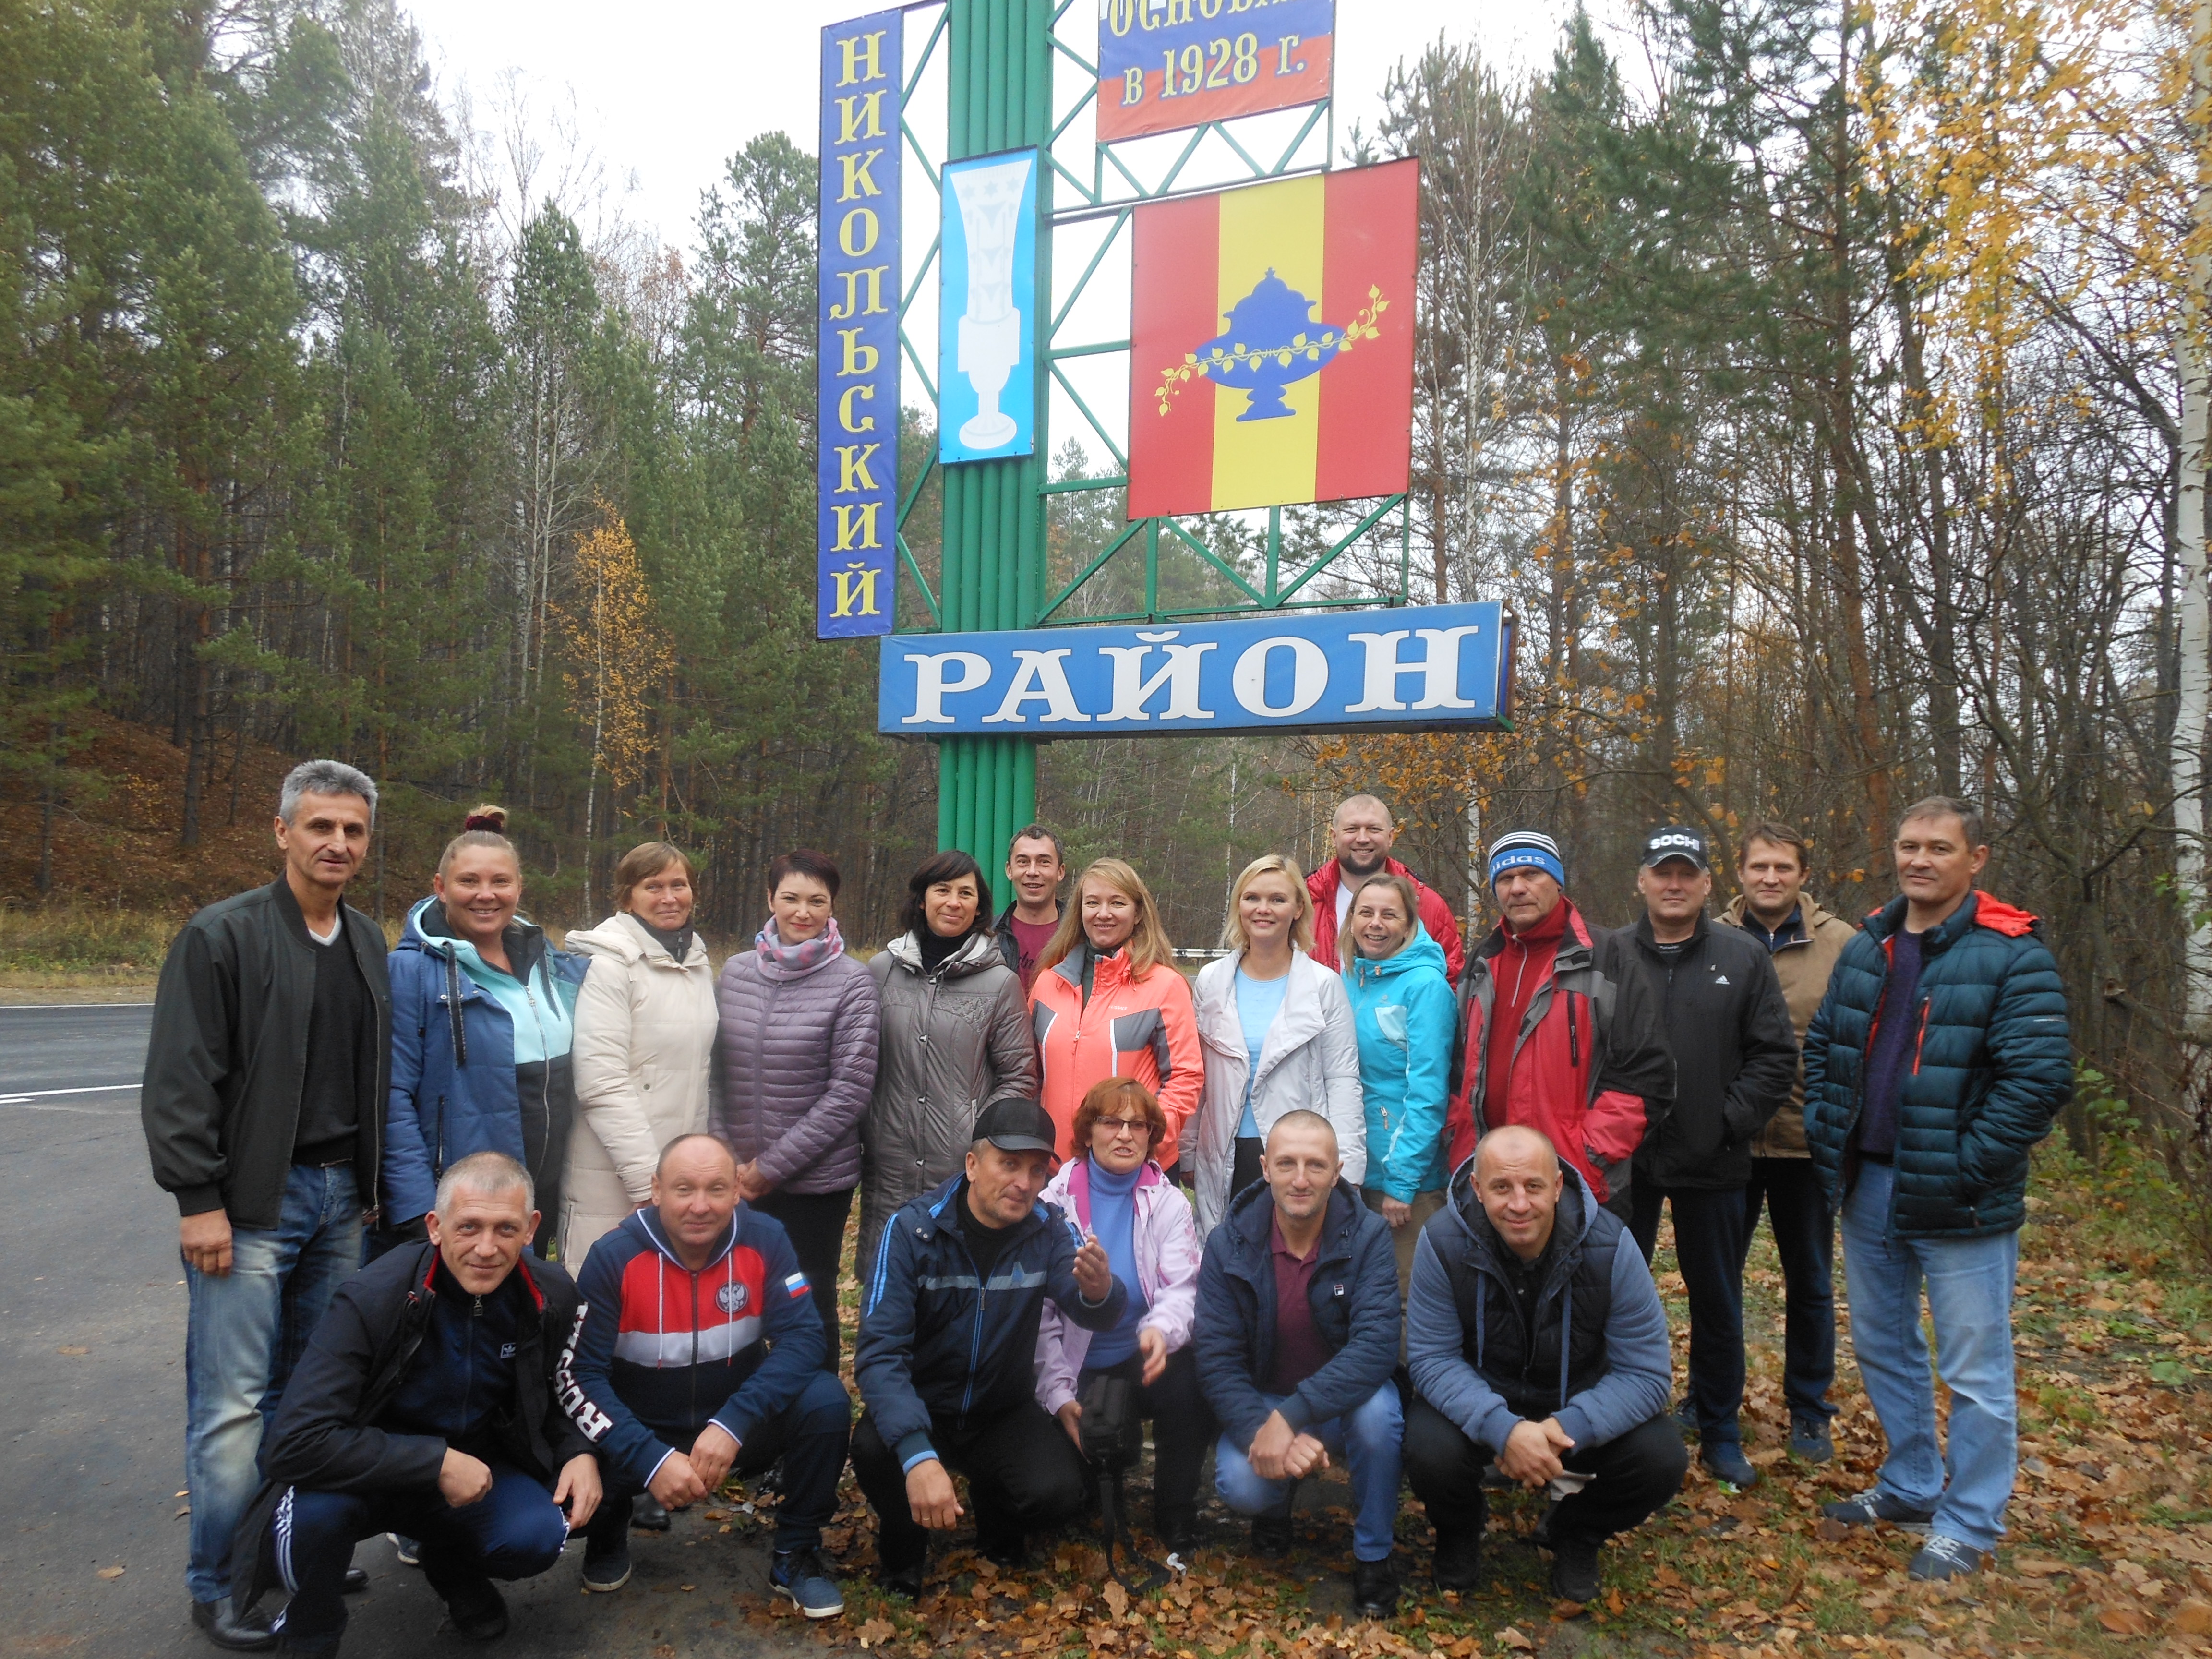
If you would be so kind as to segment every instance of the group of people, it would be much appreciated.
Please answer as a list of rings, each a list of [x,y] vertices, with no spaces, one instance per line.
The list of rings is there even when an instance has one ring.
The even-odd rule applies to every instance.
[[[1808,895],[1804,837],[1772,822],[1742,835],[1740,896],[1717,916],[1705,835],[1669,825],[1644,841],[1633,926],[1597,927],[1570,897],[1561,849],[1534,830],[1500,835],[1486,855],[1498,925],[1468,947],[1445,902],[1390,856],[1396,827],[1371,795],[1342,802],[1319,871],[1269,854],[1233,883],[1218,956],[1186,980],[1146,882],[1113,857],[1069,877],[1058,837],[1032,824],[1008,848],[1004,913],[972,856],[940,851],[913,872],[897,936],[863,963],[840,936],[836,862],[803,849],[774,860],[758,936],[717,972],[691,919],[699,873],[673,844],[647,842],[618,863],[613,916],[556,945],[520,915],[524,871],[497,808],[470,814],[389,953],[378,924],[343,901],[374,832],[375,784],[342,763],[309,761],[287,777],[274,826],[284,873],[192,918],[163,967],[142,1103],[156,1181],[176,1197],[190,1292],[186,1449],[193,1620],[220,1647],[335,1651],[359,1539],[386,1532],[474,1638],[505,1631],[500,1581],[541,1573],[580,1533],[586,1590],[618,1591],[630,1577],[630,1538],[741,1474],[775,1473],[774,1589],[811,1618],[843,1610],[820,1540],[848,1461],[877,1518],[882,1582],[918,1595],[930,1543],[972,1507],[979,1548],[1000,1565],[1097,1502],[1110,1447],[1153,1429],[1153,1531],[1171,1552],[1194,1545],[1203,1464],[1263,1557],[1287,1552],[1299,1483],[1339,1459],[1352,1483],[1354,1607],[1386,1616],[1402,1596],[1395,1542],[1402,1480],[1425,1504],[1440,1590],[1474,1584],[1492,1485],[1542,1491],[1554,1590],[1580,1602],[1599,1594],[1601,1549],[1680,1490],[1692,1434],[1709,1473],[1741,1488],[1760,1478],[1742,1449],[1744,1260],[1764,1212],[1784,1269],[1790,1450],[1826,1462],[1835,1352],[1832,1243],[1840,1218],[1857,1364],[1890,1448],[1875,1489],[1827,1505],[1831,1519],[1923,1531],[1915,1577],[1972,1572],[2001,1534],[2015,1462],[2009,1304],[2028,1154],[2069,1095],[2071,1052],[2059,975],[2029,916],[1975,889],[1988,853],[1974,808],[1936,797],[1907,809],[1894,839],[1899,896],[1854,927]],[[1667,1318],[1650,1266],[1668,1208],[1691,1322],[1687,1389],[1676,1406]],[[839,1286],[857,1290],[856,1417],[840,1370]],[[1923,1291],[1953,1409],[1943,1455],[1922,1326]],[[859,1245],[848,1280],[842,1250],[857,1188]]]

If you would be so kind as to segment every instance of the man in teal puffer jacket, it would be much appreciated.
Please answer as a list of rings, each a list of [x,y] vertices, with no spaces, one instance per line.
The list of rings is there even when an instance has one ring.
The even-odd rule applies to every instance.
[[[1824,1190],[1841,1217],[1855,1356],[1890,1447],[1875,1490],[1826,1507],[1830,1518],[1854,1526],[1889,1521],[1930,1534],[1910,1567],[1914,1579],[1947,1579],[1977,1570],[2000,1535],[2016,1470],[2016,1430],[2011,1307],[2030,1152],[2071,1094],[2072,1057],[2063,981],[2032,916],[1972,888],[1989,858],[1978,812],[1969,804],[1935,796],[1905,810],[1893,847],[1902,895],[1872,916],[1841,955],[1804,1045],[1806,1135]],[[1943,1379],[1953,1396],[1948,1459],[1939,1455],[1929,1358],[1920,1325],[1923,1281]]]

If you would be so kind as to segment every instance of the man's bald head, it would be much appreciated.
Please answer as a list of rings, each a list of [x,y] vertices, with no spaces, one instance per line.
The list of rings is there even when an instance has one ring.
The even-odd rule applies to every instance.
[[[1488,1132],[1478,1144],[1475,1154],[1476,1178],[1479,1183],[1486,1168],[1502,1160],[1516,1162],[1530,1158],[1549,1172],[1557,1173],[1560,1166],[1555,1146],[1541,1132],[1526,1125],[1506,1125]]]
[[[656,1165],[656,1176],[665,1174],[672,1161],[680,1158],[687,1162],[702,1158],[726,1162],[733,1170],[738,1161],[728,1145],[719,1137],[704,1132],[691,1132],[676,1137],[663,1148]]]
[[[1341,825],[1350,816],[1375,817],[1387,829],[1392,827],[1394,822],[1389,806],[1380,798],[1370,793],[1360,793],[1347,797],[1339,803],[1332,816],[1332,825]]]
[[[1345,877],[1364,878],[1384,868],[1395,835],[1395,825],[1389,807],[1373,794],[1363,793],[1349,796],[1340,803],[1331,818],[1332,850]]]
[[[1552,1237],[1565,1176],[1554,1146],[1543,1133],[1525,1126],[1504,1126],[1486,1134],[1476,1150],[1473,1182],[1491,1225],[1509,1249],[1525,1262],[1540,1258]]]

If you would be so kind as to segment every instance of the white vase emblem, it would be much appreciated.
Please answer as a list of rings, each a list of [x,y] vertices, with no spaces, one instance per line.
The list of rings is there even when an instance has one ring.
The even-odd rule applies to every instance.
[[[957,368],[969,378],[978,398],[978,412],[958,428],[962,443],[972,450],[1003,447],[1018,436],[1018,422],[1000,409],[999,400],[1023,348],[1023,317],[1013,301],[1013,264],[1019,228],[1020,209],[1035,159],[1024,155],[995,164],[953,173],[951,182],[959,209],[966,251],[967,308],[957,322]]]

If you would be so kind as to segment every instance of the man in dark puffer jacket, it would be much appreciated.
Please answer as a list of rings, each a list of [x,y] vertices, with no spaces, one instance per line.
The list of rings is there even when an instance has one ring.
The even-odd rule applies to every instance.
[[[1888,1521],[1931,1531],[1910,1569],[1912,1578],[1946,1579],[1977,1570],[2000,1535],[2016,1468],[2016,1417],[2010,1311],[2030,1152],[2071,1094],[2072,1054],[2061,975],[2031,916],[1972,888],[1988,860],[1979,815],[1971,805],[1937,796],[1906,809],[1894,845],[1901,895],[1873,916],[1841,956],[1805,1043],[1806,1135],[1830,1203],[1840,1209],[1855,1356],[1890,1445],[1876,1489],[1826,1508],[1829,1517],[1852,1525]],[[1944,1382],[1952,1392],[1948,1486],[1920,1318],[1923,1279]]]

